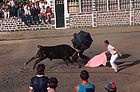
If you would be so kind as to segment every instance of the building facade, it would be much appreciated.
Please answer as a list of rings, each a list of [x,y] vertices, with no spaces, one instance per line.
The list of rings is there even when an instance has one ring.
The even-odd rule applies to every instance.
[[[92,21],[93,22],[96,15],[96,19],[95,22],[97,19],[97,13],[95,15],[95,12],[104,12],[105,13],[115,11],[130,11],[134,9],[139,9],[140,7],[140,0],[46,0],[49,4],[52,10],[52,12],[54,16],[52,19],[52,27],[53,25],[56,29],[63,28],[71,28],[74,23],[73,21],[78,21],[79,19],[79,23],[82,23],[79,25],[84,25],[84,22],[80,22],[81,21],[84,19],[86,20],[84,21],[90,21],[90,24],[92,23],[92,27],[94,27]],[[131,12],[128,13],[129,17],[131,17]],[[85,17],[81,18],[83,17],[81,16],[87,16]],[[77,18],[76,20],[76,16],[78,16]],[[93,17],[88,17],[91,16]],[[35,0],[31,0],[33,1]],[[93,20],[91,21],[89,20]],[[78,22],[74,22],[76,23]]]

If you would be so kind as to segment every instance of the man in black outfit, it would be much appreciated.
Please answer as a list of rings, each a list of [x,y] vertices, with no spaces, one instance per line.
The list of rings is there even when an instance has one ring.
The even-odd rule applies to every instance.
[[[37,67],[37,75],[32,78],[30,83],[30,87],[28,88],[30,88],[29,92],[47,92],[47,90],[48,84],[47,86],[49,79],[49,78],[45,76],[44,75],[45,65],[43,64],[39,64]]]
[[[33,23],[37,24],[39,20],[38,16],[38,12],[36,8],[35,10],[35,7],[31,7],[31,16],[33,20]]]

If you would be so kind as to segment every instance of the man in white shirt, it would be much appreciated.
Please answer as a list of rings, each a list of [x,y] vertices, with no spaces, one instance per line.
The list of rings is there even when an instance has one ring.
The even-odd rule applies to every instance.
[[[44,5],[45,4],[41,1],[43,0],[40,0],[39,5],[39,6],[41,9]]]
[[[25,15],[27,21],[30,21],[30,24],[32,24],[31,13],[29,9],[27,8],[29,7],[26,7],[24,15]]]
[[[27,3],[24,7],[24,12],[27,8],[27,6],[29,11],[30,9],[29,4]]]
[[[16,5],[14,0],[11,0],[9,3],[9,4],[11,7],[11,13],[12,17],[15,17],[15,5]]]
[[[45,19],[46,17],[46,10],[44,6],[42,6],[41,10],[40,14],[41,13],[42,22],[43,20],[45,24],[47,24],[45,20],[47,19]]]
[[[106,45],[108,50],[103,52],[105,53],[110,52],[111,54],[111,56],[110,63],[112,67],[115,71],[116,72],[118,72],[118,68],[116,64],[115,63],[116,59],[117,61],[118,55],[118,53],[121,58],[123,56],[121,54],[118,50],[118,49],[109,44],[109,42],[110,41],[106,40],[104,42],[105,47]]]
[[[47,3],[47,0],[44,5],[46,10],[48,9],[46,8],[50,5]]]
[[[10,15],[10,10],[7,4],[6,8],[4,8],[3,13],[4,11],[4,16],[5,20],[8,14],[8,19]]]

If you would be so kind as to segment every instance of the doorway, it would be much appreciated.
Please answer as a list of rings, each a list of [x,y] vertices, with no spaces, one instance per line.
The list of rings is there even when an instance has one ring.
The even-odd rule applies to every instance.
[[[65,25],[64,20],[65,22],[64,17],[64,0],[55,0],[55,5],[56,19],[56,28],[64,27]]]

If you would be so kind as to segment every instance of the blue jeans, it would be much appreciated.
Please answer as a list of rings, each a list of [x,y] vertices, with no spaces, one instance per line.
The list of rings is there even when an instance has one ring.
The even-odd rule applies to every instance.
[[[11,7],[11,15],[14,16],[15,16],[15,7]]]
[[[31,15],[26,15],[26,21],[30,21],[31,24],[32,20],[30,16]]]
[[[31,16],[33,17],[33,21],[35,22],[40,20],[39,19],[38,15]]]
[[[21,19],[23,23],[25,21],[25,17],[22,15],[19,16]]]
[[[27,25],[28,24],[25,17],[22,15],[20,15],[20,17],[22,21],[23,22]]]
[[[41,15],[38,15],[40,21],[41,18]]]
[[[116,61],[118,57],[118,53],[116,53],[116,54],[111,56],[110,63],[113,69],[117,69],[118,68],[115,62]]]
[[[49,22],[51,25],[51,16],[49,16]]]

